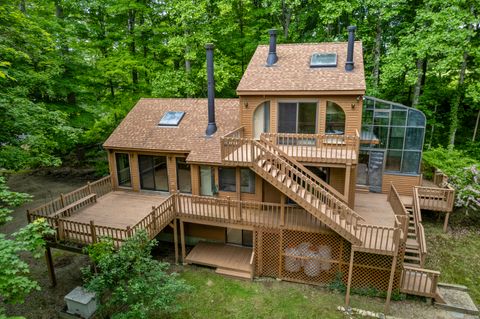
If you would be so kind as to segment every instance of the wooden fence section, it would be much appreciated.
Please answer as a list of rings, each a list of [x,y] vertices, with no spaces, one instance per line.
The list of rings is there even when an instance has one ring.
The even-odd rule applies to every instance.
[[[421,209],[423,209],[441,212],[449,213],[453,211],[454,204],[455,200],[455,190],[447,184],[445,188],[423,187],[415,187],[416,196],[418,196]]]
[[[153,208],[149,214],[130,229],[132,235],[136,233],[141,230],[145,230],[149,236],[149,238],[153,238],[172,221],[176,217],[175,204],[175,195],[171,195],[166,199],[158,206]]]
[[[398,246],[400,235],[400,229],[396,227],[381,226],[364,224],[359,224],[357,228],[357,236],[361,239],[362,243],[361,247],[355,247],[355,251],[370,252],[378,254],[394,255]]]
[[[390,204],[395,215],[396,221],[399,225],[399,226],[402,231],[401,238],[405,240],[407,236],[408,230],[408,213],[405,206],[402,201],[400,195],[392,183],[390,189],[387,200]]]
[[[404,266],[402,276],[400,288],[400,292],[416,295],[423,296],[431,298],[435,298],[439,276],[441,272],[424,269]]]
[[[284,152],[300,161],[307,162],[349,163],[356,163],[358,158],[358,150],[360,138],[357,130],[355,135],[318,134],[303,134],[281,133],[262,133],[262,136],[284,151]]]

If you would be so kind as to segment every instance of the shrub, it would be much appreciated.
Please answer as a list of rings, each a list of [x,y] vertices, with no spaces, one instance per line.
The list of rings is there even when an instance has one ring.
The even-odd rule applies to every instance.
[[[98,272],[93,272],[89,267],[82,270],[86,279],[86,288],[96,293],[100,301],[99,313],[100,317],[123,318],[163,318],[179,310],[176,300],[180,294],[188,292],[190,288],[183,280],[179,279],[176,273],[168,273],[169,264],[160,262],[151,257],[151,250],[157,242],[149,240],[145,232],[140,232],[130,239],[126,241],[118,251],[113,250],[111,241],[103,241],[90,247],[87,251],[89,255],[95,263]]]

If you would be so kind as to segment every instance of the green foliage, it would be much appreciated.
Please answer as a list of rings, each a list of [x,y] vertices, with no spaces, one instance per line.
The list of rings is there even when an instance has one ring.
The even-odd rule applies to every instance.
[[[108,240],[95,244],[86,250],[96,265],[97,273],[92,272],[90,268],[83,269],[86,280],[87,289],[96,292],[101,302],[100,315],[104,317],[119,318],[162,318],[178,311],[179,307],[176,301],[180,295],[190,291],[190,287],[174,273],[168,273],[169,264],[160,262],[153,259],[150,254],[156,242],[149,240],[145,232],[140,232],[125,242],[117,253],[113,248],[113,242]]]
[[[6,186],[6,181],[4,177],[0,175],[0,226],[11,220],[10,214],[12,213],[12,207],[17,207],[30,200],[31,198],[30,194],[15,192],[11,191],[7,185]]]
[[[345,293],[346,291],[346,286],[343,280],[343,276],[344,276],[342,272],[338,272],[335,274],[335,278],[328,284],[327,288],[330,290],[335,291],[341,293]]]
[[[446,149],[439,147],[424,152],[423,159],[425,171],[431,172],[437,167],[449,177],[449,183],[456,189],[456,205],[476,210],[480,210],[480,161],[470,157],[463,151],[451,149]]]

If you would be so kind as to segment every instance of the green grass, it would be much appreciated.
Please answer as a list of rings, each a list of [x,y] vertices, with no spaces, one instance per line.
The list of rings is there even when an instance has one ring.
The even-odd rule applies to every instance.
[[[332,292],[319,287],[273,280],[249,282],[231,279],[215,274],[212,270],[189,266],[181,269],[181,277],[194,288],[193,292],[183,298],[180,302],[182,309],[174,318],[313,318],[346,318],[335,308],[344,304],[344,294]],[[384,299],[352,296],[351,306],[381,312],[383,308]]]
[[[427,250],[426,268],[441,271],[440,282],[465,285],[469,288],[470,295],[476,304],[480,304],[480,273],[479,269],[480,263],[480,230],[473,228],[468,228],[456,226],[446,234],[442,231],[443,221],[434,221],[428,220],[423,222],[425,229],[427,244]],[[461,224],[452,219],[453,224]],[[460,216],[452,216],[452,218],[460,218]]]

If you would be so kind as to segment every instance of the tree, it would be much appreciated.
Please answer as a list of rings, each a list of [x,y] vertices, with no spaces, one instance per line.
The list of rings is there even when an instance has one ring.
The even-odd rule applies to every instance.
[[[154,260],[151,255],[151,250],[156,244],[156,240],[150,241],[144,231],[125,241],[118,251],[113,250],[113,243],[106,239],[86,249],[98,272],[92,272],[91,267],[83,269],[86,280],[86,289],[96,292],[101,304],[100,315],[115,318],[162,318],[179,310],[178,303],[175,302],[179,295],[190,291],[190,287],[174,273],[168,273],[169,264]]]
[[[39,257],[45,244],[44,237],[55,233],[42,218],[37,220],[13,234],[13,239],[8,239],[4,234],[0,234],[0,295],[5,303],[22,303],[27,295],[32,291],[41,289],[37,283],[29,277],[29,265],[19,257],[19,253],[27,251],[32,253],[35,258]],[[0,225],[4,224],[10,220],[11,208],[22,204],[32,198],[27,194],[14,192],[10,191],[6,185],[4,177],[0,177]]]

